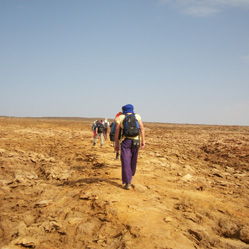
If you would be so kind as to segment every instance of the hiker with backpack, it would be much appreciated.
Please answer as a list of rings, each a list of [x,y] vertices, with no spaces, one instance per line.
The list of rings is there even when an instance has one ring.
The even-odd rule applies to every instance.
[[[131,184],[132,176],[134,176],[136,171],[137,160],[139,148],[143,149],[145,145],[145,136],[144,127],[141,118],[140,114],[135,114],[133,105],[129,104],[122,107],[122,114],[116,118],[115,144],[115,148],[116,152],[119,152],[119,146],[118,141],[121,145],[121,154],[122,176],[122,182],[124,185],[124,189],[131,190]],[[120,131],[122,133],[119,140]]]
[[[115,147],[115,133],[116,127],[115,120],[111,123],[110,128],[111,128],[110,131],[109,135],[110,139],[110,141],[114,142],[113,143],[114,149]]]
[[[106,117],[104,123],[103,121],[104,131],[103,133],[105,141],[107,140],[107,134],[109,126],[109,122],[108,121]]]
[[[119,159],[119,152],[117,152],[115,150],[115,134],[116,126],[115,119],[110,126],[111,130],[110,131],[109,138],[110,136],[110,141],[111,141],[113,142],[114,152],[116,152],[116,160],[117,159]]]
[[[116,151],[115,148],[115,139],[116,125],[116,121],[115,121],[118,116],[122,114],[122,112],[118,112],[116,115],[114,120],[110,126],[111,130],[110,128],[110,135],[109,133],[110,138],[110,142],[111,141],[113,142],[114,152],[116,152],[116,159],[119,159],[119,151]],[[118,143],[119,145],[119,140]]]
[[[96,124],[97,120],[95,120],[92,126],[93,136],[94,139],[96,135]]]
[[[94,130],[96,134],[95,134],[93,146],[95,146],[97,141],[98,137],[100,137],[100,142],[102,147],[103,145],[103,135],[104,127],[102,123],[102,122],[97,121],[95,125],[95,130]]]

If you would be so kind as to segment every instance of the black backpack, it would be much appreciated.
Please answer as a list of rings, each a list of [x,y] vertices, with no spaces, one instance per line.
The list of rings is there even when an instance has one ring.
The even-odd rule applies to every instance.
[[[109,135],[110,135],[110,139],[111,141],[115,141],[115,135],[116,125],[114,120],[113,123],[110,125],[111,129]]]
[[[125,118],[123,122],[123,127],[124,125],[123,131],[123,135],[127,137],[135,137],[139,135],[139,133],[140,129],[139,124],[136,118],[134,113],[132,114],[125,114]]]
[[[103,124],[99,123],[97,127],[98,129],[98,133],[103,133],[104,128]]]

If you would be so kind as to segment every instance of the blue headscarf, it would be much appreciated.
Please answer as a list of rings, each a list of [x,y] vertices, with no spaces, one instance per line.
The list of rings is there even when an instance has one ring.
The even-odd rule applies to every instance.
[[[134,109],[133,105],[129,104],[128,104],[122,107],[122,109],[123,113],[122,111],[123,114],[130,113],[134,113]]]

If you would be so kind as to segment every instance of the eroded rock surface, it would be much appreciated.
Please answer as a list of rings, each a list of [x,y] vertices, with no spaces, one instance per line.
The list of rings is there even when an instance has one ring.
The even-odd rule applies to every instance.
[[[147,145],[144,150],[140,150],[138,161],[137,171],[132,183],[133,188],[129,191],[122,189],[120,161],[115,159],[112,142],[106,140],[102,148],[99,142],[94,148],[91,129],[92,121],[84,119],[28,119],[0,117],[0,249],[34,248],[38,249],[73,248],[178,248],[190,249],[201,248],[249,249],[249,127],[159,124],[145,123]]]

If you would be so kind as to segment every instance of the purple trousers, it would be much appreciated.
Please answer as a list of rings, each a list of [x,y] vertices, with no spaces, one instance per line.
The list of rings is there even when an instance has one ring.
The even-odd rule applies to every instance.
[[[121,155],[122,173],[122,180],[123,184],[130,183],[131,183],[132,177],[133,176],[135,175],[136,169],[137,159],[138,155],[139,147],[135,148],[132,148],[132,140],[130,139],[125,139],[121,144]]]

